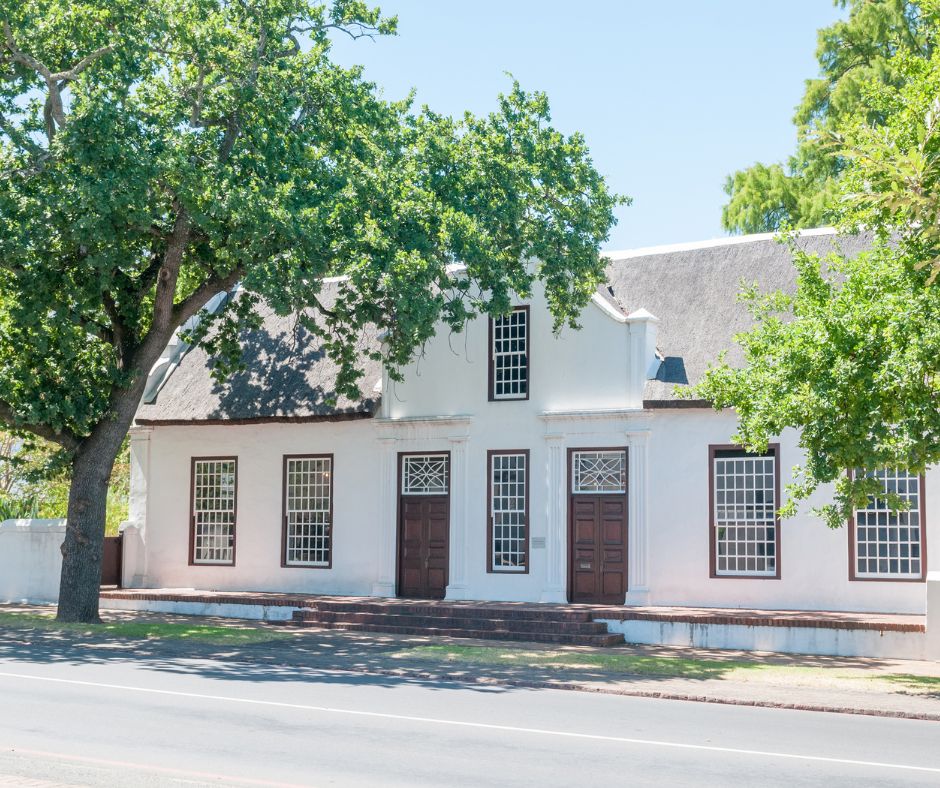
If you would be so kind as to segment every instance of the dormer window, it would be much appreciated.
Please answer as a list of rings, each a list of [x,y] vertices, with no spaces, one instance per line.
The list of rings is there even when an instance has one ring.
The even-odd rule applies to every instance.
[[[529,307],[523,306],[514,309],[508,316],[490,319],[490,329],[489,400],[507,400],[528,399],[529,393]]]

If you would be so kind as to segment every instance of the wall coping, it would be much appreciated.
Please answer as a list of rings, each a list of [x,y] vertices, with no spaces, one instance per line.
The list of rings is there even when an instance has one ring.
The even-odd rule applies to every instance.
[[[65,518],[37,518],[25,519],[10,519],[0,522],[0,534],[7,533],[56,533],[65,531],[66,522]]]

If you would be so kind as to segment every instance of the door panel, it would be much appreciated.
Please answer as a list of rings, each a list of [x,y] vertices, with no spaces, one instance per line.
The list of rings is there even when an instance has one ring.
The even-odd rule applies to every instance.
[[[404,597],[427,598],[443,598],[446,590],[449,555],[449,500],[447,496],[402,496],[401,501],[401,514],[399,548],[399,595]]]
[[[603,604],[624,604],[627,587],[626,569],[627,535],[626,494],[594,495],[575,495],[571,497],[571,584],[570,598],[572,602]]]

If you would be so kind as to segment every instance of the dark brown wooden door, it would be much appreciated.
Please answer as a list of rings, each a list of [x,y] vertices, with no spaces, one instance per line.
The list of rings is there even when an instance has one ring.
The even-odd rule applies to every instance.
[[[123,535],[113,537],[104,537],[101,582],[101,586],[121,586],[122,564],[122,553]]]
[[[624,604],[627,587],[627,497],[621,494],[580,494],[571,496],[570,602],[577,603],[612,604],[620,605]]]
[[[439,599],[445,597],[448,575],[449,545],[449,500],[447,496],[401,496],[399,555],[399,596],[430,599]]]

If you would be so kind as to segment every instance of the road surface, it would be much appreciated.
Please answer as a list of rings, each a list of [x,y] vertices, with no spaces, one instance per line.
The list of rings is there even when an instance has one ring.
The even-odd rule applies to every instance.
[[[557,690],[499,688],[328,671],[227,663],[223,661],[130,657],[104,660],[30,657],[24,650],[22,657],[0,660],[0,784],[53,788],[65,785],[145,786],[182,785],[285,786],[592,786],[611,785],[834,786],[940,785],[940,723],[624,697]]]

